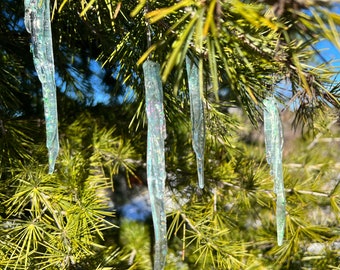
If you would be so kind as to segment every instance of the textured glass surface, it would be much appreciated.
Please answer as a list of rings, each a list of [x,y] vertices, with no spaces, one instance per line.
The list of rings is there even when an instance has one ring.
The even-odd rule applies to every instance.
[[[282,245],[283,241],[285,226],[285,203],[286,205],[285,196],[284,183],[283,179],[282,162],[283,136],[282,125],[278,109],[277,108],[276,102],[274,97],[268,97],[263,101],[264,107],[264,128],[266,151],[266,155],[268,163],[270,167],[271,174],[274,180],[274,191],[277,197],[276,206],[277,233],[278,245]]]
[[[163,269],[166,261],[167,247],[167,240],[166,236],[167,230],[166,225],[165,202],[164,198],[166,173],[165,168],[165,164],[164,141],[166,136],[164,110],[163,109],[163,92],[160,74],[160,67],[158,63],[147,60],[143,65],[145,89],[145,97],[147,118],[148,122],[147,141],[147,178],[154,226],[155,240],[154,269]]]
[[[46,126],[46,136],[47,140],[46,144],[49,154],[49,173],[53,173],[56,160],[59,150],[58,128],[57,107],[56,95],[55,76],[52,42],[50,15],[50,7],[49,0],[25,0],[25,24],[27,31],[31,34],[32,42],[31,47],[35,68],[42,85]]]
[[[197,167],[199,188],[204,188],[204,160],[205,138],[205,134],[204,111],[204,106],[201,91],[200,93],[199,75],[199,71],[197,65],[191,61],[189,57],[186,57],[186,67],[187,71],[189,92],[191,117],[193,148],[196,155]]]

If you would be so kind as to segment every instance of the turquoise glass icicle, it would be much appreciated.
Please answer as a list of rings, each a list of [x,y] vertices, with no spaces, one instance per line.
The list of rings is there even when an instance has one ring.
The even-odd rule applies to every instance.
[[[145,89],[145,93],[146,111],[148,123],[147,140],[147,178],[154,226],[155,240],[154,269],[156,270],[160,270],[164,268],[166,260],[167,248],[167,240],[166,236],[167,230],[166,223],[165,204],[164,199],[166,174],[165,167],[165,161],[164,144],[166,133],[165,120],[163,106],[163,92],[160,74],[160,68],[159,64],[152,61],[147,60],[143,65]]]
[[[194,151],[196,155],[197,167],[198,179],[199,187],[202,188],[204,187],[204,160],[205,138],[205,134],[204,111],[204,106],[202,97],[202,93],[200,91],[199,75],[199,71],[197,65],[191,61],[189,57],[186,57],[186,67],[188,79],[189,94],[190,100],[191,123],[192,127],[192,143]]]
[[[265,99],[263,103],[264,105],[264,130],[266,150],[266,155],[267,161],[270,166],[270,171],[272,176],[274,180],[274,191],[277,197],[276,204],[277,237],[278,245],[281,246],[283,242],[285,226],[285,207],[286,203],[285,198],[285,194],[283,177],[282,162],[283,136],[282,125],[279,113],[277,107],[275,98],[272,96]]]
[[[42,85],[46,126],[46,144],[49,154],[49,173],[53,173],[56,160],[59,150],[58,128],[57,105],[56,97],[55,74],[53,54],[52,43],[52,38],[50,16],[50,0],[25,0],[25,25],[27,30],[31,35],[32,39],[31,50],[32,51],[35,68]]]

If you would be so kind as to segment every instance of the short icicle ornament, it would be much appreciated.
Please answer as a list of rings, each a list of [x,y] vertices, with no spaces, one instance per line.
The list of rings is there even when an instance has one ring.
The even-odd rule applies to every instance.
[[[266,155],[267,161],[270,166],[270,172],[274,180],[274,191],[276,195],[276,213],[277,233],[277,237],[278,245],[281,246],[283,242],[285,227],[285,207],[286,203],[283,177],[282,162],[283,136],[282,125],[280,117],[275,98],[273,96],[269,96],[263,101],[264,109],[263,115],[264,119],[264,130],[266,151]]]
[[[57,106],[56,95],[55,74],[52,41],[52,37],[50,15],[50,0],[25,0],[25,24],[27,31],[31,34],[32,42],[31,47],[35,68],[42,86],[44,105],[44,109],[46,125],[46,144],[49,154],[49,173],[53,173],[57,156],[59,151],[58,127]]]
[[[205,134],[204,111],[204,106],[202,97],[202,93],[200,92],[199,71],[197,65],[191,61],[187,55],[186,60],[186,67],[188,79],[189,94],[190,100],[191,126],[192,124],[192,143],[194,151],[196,155],[197,167],[198,179],[199,187],[203,189],[204,187],[204,160],[205,138]]]
[[[159,64],[149,60],[146,60],[143,65],[145,92],[145,101],[148,127],[147,134],[147,177],[151,206],[155,237],[154,258],[154,270],[161,270],[165,268],[167,249],[167,235],[165,204],[165,178],[166,180],[164,143],[166,135],[166,131],[163,104],[163,92],[160,74],[160,68]]]

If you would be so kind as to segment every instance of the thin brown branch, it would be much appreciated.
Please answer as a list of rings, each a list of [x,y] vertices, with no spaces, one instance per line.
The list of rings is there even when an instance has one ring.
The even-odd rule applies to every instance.
[[[287,189],[284,190],[288,193],[297,193],[301,194],[310,195],[321,197],[329,197],[330,195],[330,194],[322,192],[318,192],[306,190]]]
[[[290,189],[286,188],[285,191],[287,193],[297,193],[301,194],[310,195],[321,197],[330,197],[330,193],[320,192],[313,191],[307,190]],[[227,186],[232,187],[239,190],[243,189],[242,187],[229,183],[222,183]],[[268,193],[266,194],[271,195],[273,195],[273,190],[259,189],[256,191]],[[275,196],[270,196],[273,197]]]
[[[307,150],[309,150],[315,146],[320,140],[322,136],[324,133],[325,132],[321,132],[319,133],[318,133],[313,141],[308,145]],[[334,120],[328,124],[325,130],[329,130],[331,126],[332,126],[337,123],[338,119],[336,119]]]
[[[329,163],[323,163],[310,165],[298,163],[287,163],[283,165],[285,166],[283,167],[293,168],[291,169],[298,168],[305,168],[311,170],[320,170],[323,166],[330,165]],[[340,167],[340,162],[332,164],[331,163],[330,169],[339,169]]]

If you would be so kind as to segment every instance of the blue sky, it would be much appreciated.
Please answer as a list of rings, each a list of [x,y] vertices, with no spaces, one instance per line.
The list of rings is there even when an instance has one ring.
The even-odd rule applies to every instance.
[[[332,43],[326,40],[322,40],[324,41],[320,41],[317,45],[316,48],[321,50],[322,52],[322,56],[328,61],[333,61],[335,66],[340,66],[340,54],[339,50],[340,48],[336,48]],[[332,12],[339,14],[340,14],[340,3],[338,4],[334,4],[333,9],[332,7]],[[339,42],[340,40],[340,34],[339,36]],[[340,33],[340,28],[339,31]]]
[[[340,65],[340,53],[338,49],[330,42],[326,40],[319,42],[316,47],[321,50],[322,55],[325,59],[325,60],[334,62],[335,67],[336,66]],[[340,38],[340,35],[339,36]]]

